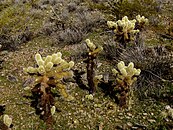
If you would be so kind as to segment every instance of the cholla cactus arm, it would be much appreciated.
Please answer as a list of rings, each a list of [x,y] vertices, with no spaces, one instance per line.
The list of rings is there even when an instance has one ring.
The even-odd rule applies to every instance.
[[[43,67],[44,63],[44,62],[40,54],[38,52],[35,56],[35,60],[36,60],[38,66],[41,66],[42,65]]]
[[[136,69],[134,76],[135,75],[137,76],[140,75],[141,71],[140,69]]]
[[[63,84],[59,82],[55,85],[57,86],[60,93],[64,98],[67,98],[69,96],[67,92],[66,93],[66,88],[64,84],[63,86]]]
[[[45,71],[48,72],[52,70],[50,69],[52,69],[54,64],[52,62],[48,62],[45,66]]]
[[[96,46],[88,39],[86,39],[85,42],[86,42],[88,47],[90,50],[90,51],[94,51],[96,48]]]
[[[107,24],[109,28],[116,29],[117,27],[117,23],[112,21],[107,21]]]
[[[112,69],[113,74],[115,77],[118,73],[119,72],[115,69]]]
[[[52,60],[52,56],[48,55],[49,56],[46,56],[44,63],[46,65],[51,62],[53,65]]]
[[[121,68],[123,69],[120,69],[120,73],[121,73],[123,77],[126,77],[128,74],[125,68]]]
[[[42,75],[45,74],[46,71],[44,66],[42,65],[37,68],[38,73]]]
[[[121,70],[121,69],[125,68],[125,63],[122,61],[120,61],[117,65],[118,69]]]
[[[97,49],[96,49],[92,52],[89,53],[89,55],[93,55],[97,54],[103,50],[103,47],[99,46],[98,45]]]
[[[28,67],[26,70],[26,72],[31,73],[37,73],[37,69],[32,67]]]

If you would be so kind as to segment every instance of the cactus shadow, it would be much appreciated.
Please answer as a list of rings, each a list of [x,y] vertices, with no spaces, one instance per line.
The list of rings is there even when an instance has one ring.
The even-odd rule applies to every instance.
[[[119,104],[119,101],[117,96],[115,95],[117,95],[117,91],[114,90],[114,86],[112,81],[108,81],[106,84],[106,82],[102,82],[97,86],[102,89],[100,90],[104,93],[104,97],[109,96],[115,103]]]
[[[74,75],[74,79],[75,81],[79,87],[80,88],[83,90],[85,90],[89,91],[89,88],[83,83],[82,79],[82,75],[86,73],[84,71],[74,70],[73,69]]]
[[[23,97],[30,100],[30,107],[34,108],[35,110],[36,115],[40,115],[40,119],[44,119],[43,118],[41,114],[42,110],[40,109],[40,105],[44,103],[42,103],[43,101],[41,100],[42,94],[42,93],[37,92],[41,89],[39,89],[40,85],[40,83],[36,85],[35,86],[32,90],[31,89],[32,95],[23,95]],[[51,97],[49,97],[47,98],[51,101],[49,102],[53,102],[53,99],[50,98],[60,97],[61,95],[59,93],[55,93],[51,92],[52,93],[47,95]],[[56,112],[60,112],[62,111],[56,108]]]

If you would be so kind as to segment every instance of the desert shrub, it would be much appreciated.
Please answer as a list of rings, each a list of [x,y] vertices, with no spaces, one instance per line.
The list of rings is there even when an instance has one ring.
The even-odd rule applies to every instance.
[[[30,41],[33,36],[33,33],[28,29],[26,29],[26,31],[20,33],[12,36],[9,34],[9,31],[11,30],[5,29],[0,30],[2,31],[0,35],[0,44],[2,45],[1,50],[8,50],[13,51],[19,48],[20,45],[29,41]]]
[[[103,23],[104,19],[103,15],[98,11],[90,10],[83,4],[85,3],[80,3],[76,1],[67,1],[58,6],[58,4],[52,6],[52,9],[53,13],[50,19],[49,23],[54,23],[52,27],[53,28],[57,28],[53,30],[50,35],[55,38],[57,42],[56,41],[57,44],[61,43],[66,44],[73,44],[80,43],[88,34],[93,32],[97,29],[96,27]]]
[[[70,2],[67,6],[68,11],[71,12],[75,11],[77,8],[77,4],[74,2]]]
[[[139,14],[146,17],[150,19],[151,18],[154,16],[155,19],[157,19],[158,9],[160,3],[155,0],[112,0],[105,2],[95,3],[89,2],[90,8],[94,9],[96,8],[100,10],[106,14],[107,14],[108,18],[112,19],[112,20],[116,18],[117,20],[122,18],[122,17],[126,16],[130,19],[132,19]]]
[[[80,43],[81,42],[83,37],[85,34],[84,32],[83,34],[81,30],[74,29],[76,28],[72,29],[69,28],[61,32],[60,33],[58,39],[59,41],[65,43],[65,44],[69,44]]]
[[[80,62],[82,60],[87,58],[87,47],[85,43],[86,42],[82,42],[79,44],[75,44],[75,47],[74,45],[72,49],[74,53],[71,54],[71,59],[75,62]]]
[[[28,3],[22,3],[25,1],[17,1],[17,4],[16,2],[12,2],[10,6],[3,9],[0,13],[1,17],[0,22],[0,43],[2,46],[2,50],[15,50],[21,46],[22,44],[27,42],[31,40],[39,34],[40,28],[43,24],[43,19],[40,18],[46,17],[43,10],[33,8],[31,2],[27,1],[26,2]],[[8,3],[7,1],[3,3]]]
[[[132,1],[126,0],[121,0],[117,2],[118,1],[113,0],[108,3],[111,11],[113,14],[114,15],[119,19],[123,16],[125,16],[123,15],[130,17],[128,18],[133,18],[135,16],[139,14],[144,16],[148,17],[153,14],[156,14],[157,13],[156,8],[157,4],[155,0],[130,0]]]

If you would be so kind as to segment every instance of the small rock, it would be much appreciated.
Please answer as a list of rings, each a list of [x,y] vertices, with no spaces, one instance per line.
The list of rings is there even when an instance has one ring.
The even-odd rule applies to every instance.
[[[144,117],[145,116],[149,115],[147,113],[143,113]]]
[[[129,123],[128,121],[127,126],[132,127],[133,125],[130,121]]]
[[[73,122],[73,124],[78,124],[80,122],[76,119],[74,119]]]
[[[12,82],[18,82],[18,79],[14,76],[11,74],[7,76],[7,79]]]
[[[73,114],[69,113],[68,113],[69,116]]]
[[[35,113],[35,111],[30,111],[32,112],[28,112],[28,115],[31,115]]]
[[[138,130],[138,127],[133,127],[130,129],[134,130]]]
[[[34,81],[34,78],[30,78],[25,81],[24,82],[22,85],[24,87],[26,87],[33,83],[34,83],[35,79]]]
[[[119,113],[120,116],[124,115],[122,114],[124,113]]]
[[[132,117],[126,116],[126,119],[130,119]]]
[[[169,110],[171,107],[168,105],[166,105],[165,108],[167,110]]]
[[[151,123],[155,123],[157,121],[153,119],[149,119],[147,120]]]
[[[24,87],[25,92],[26,91],[31,90],[31,87]]]
[[[130,117],[134,116],[130,113],[128,113],[126,114]]]

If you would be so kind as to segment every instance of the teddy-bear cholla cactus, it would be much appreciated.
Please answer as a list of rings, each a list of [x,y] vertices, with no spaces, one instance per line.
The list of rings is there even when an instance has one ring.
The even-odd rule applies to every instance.
[[[135,27],[141,31],[144,27],[146,25],[149,23],[147,18],[146,18],[143,16],[137,15],[136,17],[137,23],[137,27]]]
[[[121,107],[126,107],[126,105],[128,93],[130,90],[133,83],[137,80],[137,79],[136,75],[137,76],[140,74],[141,70],[139,69],[134,68],[134,63],[130,62],[127,67],[123,61],[120,61],[117,65],[118,70],[114,69],[112,69],[113,75],[116,76],[116,82],[115,91],[118,91],[120,95],[118,98],[119,99],[119,103]]]
[[[63,96],[67,98],[68,96],[68,95],[65,90],[65,85],[60,81],[64,78],[72,77],[73,76],[73,72],[70,69],[74,66],[74,62],[72,61],[71,61],[68,63],[60,57],[63,55],[59,52],[54,54],[53,54],[43,58],[42,57],[41,55],[37,53],[35,56],[36,64],[37,62],[38,67],[34,68],[35,67],[30,67],[23,69],[27,72],[32,74],[36,74],[41,75],[36,79],[36,83],[38,83],[42,82],[42,81],[47,79],[47,82],[51,84],[51,83],[56,84],[60,92]],[[53,80],[52,80],[48,78],[53,78]]]
[[[54,114],[55,110],[53,93],[51,92],[52,88],[56,89],[57,88],[64,97],[68,100],[72,100],[73,98],[72,96],[68,95],[66,91],[66,87],[64,83],[63,82],[63,78],[73,77],[73,73],[71,69],[74,65],[74,63],[73,61],[67,62],[61,58],[62,54],[59,52],[57,53],[41,58],[43,57],[41,55],[37,53],[35,56],[36,64],[37,62],[37,67],[29,67],[24,69],[24,71],[30,74],[35,74],[36,76],[35,85],[33,89],[32,87],[32,94],[36,103],[34,106],[36,110],[36,114],[40,115],[40,118],[46,122],[47,126],[47,127],[51,128],[52,126],[53,120],[52,115]]]
[[[139,31],[138,28],[136,31],[135,26],[136,21],[135,19],[133,20],[129,20],[127,16],[125,16],[121,19],[123,20],[118,20],[117,22],[109,21],[107,21],[107,24],[109,28],[113,29],[116,36],[116,40],[117,38],[121,45],[122,44],[125,48],[127,43],[128,42],[134,40],[135,36]]]
[[[104,49],[100,46],[97,46],[94,44],[88,39],[85,40],[85,41],[87,45],[89,51],[88,52],[88,56],[86,61],[87,65],[87,75],[88,85],[90,89],[90,93],[94,93],[96,90],[96,88],[99,82],[102,77],[103,76],[96,76],[94,70],[94,69],[96,66],[95,61],[97,57],[97,54],[103,50]]]

